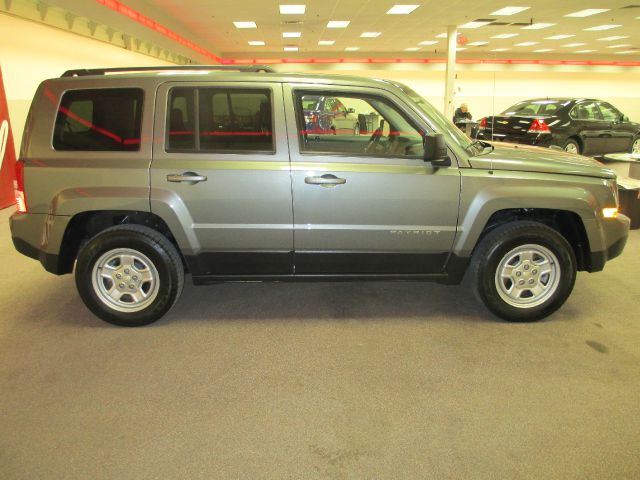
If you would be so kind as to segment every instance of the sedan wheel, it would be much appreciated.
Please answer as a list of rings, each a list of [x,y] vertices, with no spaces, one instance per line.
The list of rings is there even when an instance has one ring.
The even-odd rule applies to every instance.
[[[573,140],[568,140],[565,144],[563,148],[567,153],[578,154],[580,153],[579,145]]]
[[[634,154],[640,154],[640,137],[639,137],[635,139],[632,145],[631,153]]]

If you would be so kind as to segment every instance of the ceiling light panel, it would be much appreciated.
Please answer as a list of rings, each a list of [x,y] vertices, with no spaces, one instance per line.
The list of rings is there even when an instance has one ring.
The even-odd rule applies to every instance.
[[[248,44],[251,46],[264,46],[265,44],[265,42],[263,41],[248,41]]]
[[[318,45],[329,46],[334,45],[336,41],[322,40],[318,42]]]
[[[633,54],[633,53],[637,54],[638,52],[638,50],[625,50],[627,51],[623,51],[613,52],[616,54]]]
[[[503,33],[505,34],[500,34],[492,36],[491,38],[494,39],[505,39],[512,38],[519,35],[520,34],[514,33]]]
[[[490,51],[495,52],[503,52],[511,50],[508,48],[495,48],[497,49],[493,49]]]
[[[464,47],[458,47],[457,46],[456,51],[463,51],[467,49]]]
[[[595,52],[597,50],[588,49],[586,50],[581,50],[573,52],[574,53],[582,54]]]
[[[434,38],[447,38],[447,36],[448,36],[446,32],[444,33],[439,34]]]
[[[632,45],[630,44],[618,44],[616,45],[612,45],[605,47],[609,49],[624,48],[629,47]]]
[[[381,32],[363,32],[360,36],[360,37],[365,38],[375,38],[381,35]]]
[[[327,28],[347,28],[350,23],[350,21],[329,21],[327,24]]]
[[[407,14],[413,13],[412,12],[416,9],[421,5],[400,5],[396,4],[385,13],[392,15]]]
[[[467,43],[467,46],[481,46],[486,45],[490,42],[484,41],[477,41],[475,42]]]
[[[251,21],[234,21],[233,23],[237,29],[246,29],[257,28],[257,26],[255,22]]]
[[[568,48],[570,48],[582,46],[586,45],[586,43],[582,43],[578,42],[579,43],[571,43],[563,45],[561,46]]]
[[[610,9],[586,9],[584,10],[583,10],[564,15],[566,17],[576,17],[580,18],[598,14],[610,11]]]
[[[551,36],[549,37],[545,37],[545,39],[550,40],[560,40],[570,38],[576,36],[572,34],[560,34],[558,35]]]
[[[306,5],[280,5],[279,8],[281,14],[304,14],[306,10]]]
[[[283,38],[300,38],[301,36],[301,32],[283,32],[282,35]]]
[[[434,45],[439,43],[439,41],[435,40],[426,40],[428,41],[423,41],[418,43],[418,45]]]
[[[406,48],[403,50],[410,52],[414,52],[420,50],[420,48],[418,47],[408,47],[410,48]]]
[[[296,51],[296,53],[299,49],[299,47],[295,46],[286,46],[282,48],[285,51],[289,51],[293,52]]]
[[[507,16],[511,15],[516,14],[529,9],[531,7],[509,6],[508,6],[491,13],[491,15],[500,16]]]
[[[605,37],[597,39],[599,41],[613,41],[625,39],[630,37],[628,36],[608,36],[610,37]]]
[[[541,49],[533,50],[534,53],[544,53],[549,52],[554,50],[555,49],[550,49],[546,48],[548,49]]]
[[[533,30],[537,30],[551,27],[557,25],[554,23],[534,23],[525,27],[522,27],[522,29]]]
[[[524,47],[536,45],[540,42],[522,42],[520,43],[514,44],[514,46],[519,47]]]
[[[621,25],[615,24],[604,24],[606,25],[601,25],[583,29],[585,31],[600,31],[612,29],[621,27]]]
[[[347,47],[346,46],[345,51],[357,51],[361,48],[359,47]]]
[[[483,27],[493,22],[489,21],[473,21],[461,25],[457,28],[464,29],[473,29]]]

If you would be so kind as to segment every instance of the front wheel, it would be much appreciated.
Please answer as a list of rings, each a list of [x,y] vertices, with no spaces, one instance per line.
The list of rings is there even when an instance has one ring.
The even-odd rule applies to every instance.
[[[478,296],[489,310],[501,318],[514,322],[527,322],[539,320],[551,314],[561,307],[572,291],[576,276],[576,262],[573,250],[564,237],[555,230],[538,222],[518,221],[495,228],[483,240],[474,254],[470,271],[472,283]]]
[[[140,225],[120,225],[105,230],[92,238],[79,252],[75,272],[76,287],[85,305],[98,317],[112,324],[123,326],[141,326],[154,322],[166,313],[176,302],[182,290],[184,281],[184,270],[182,261],[176,249],[166,237],[154,230]]]
[[[572,139],[568,139],[563,146],[563,150],[567,152],[568,153],[576,154],[580,154],[581,152],[580,145],[576,141]]]

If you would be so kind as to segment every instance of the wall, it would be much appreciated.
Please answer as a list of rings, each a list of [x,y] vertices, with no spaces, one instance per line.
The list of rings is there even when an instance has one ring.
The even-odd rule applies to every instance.
[[[19,149],[22,133],[32,98],[40,82],[48,78],[58,77],[66,70],[78,68],[171,65],[158,59],[120,48],[95,40],[5,14],[0,14],[0,31],[4,40],[0,49],[0,58],[16,150]]]

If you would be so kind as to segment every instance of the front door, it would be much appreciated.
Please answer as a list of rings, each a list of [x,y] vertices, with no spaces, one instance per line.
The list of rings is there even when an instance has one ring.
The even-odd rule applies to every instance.
[[[367,275],[412,274],[442,274],[456,234],[460,188],[460,176],[457,167],[434,168],[423,160],[422,133],[426,131],[415,114],[398,99],[382,90],[344,87],[328,91],[318,86],[291,84],[284,88],[291,155],[294,209],[294,257],[296,274],[322,275],[343,274]],[[303,105],[305,96],[319,96],[335,97],[356,117],[363,114],[377,130],[372,134],[361,135],[354,131],[321,132],[307,132],[304,127]]]
[[[607,153],[608,146],[610,142],[611,134],[611,122],[604,121],[599,110],[596,101],[583,101],[575,106],[570,113],[583,144],[582,155],[597,155]]]
[[[151,210],[171,208],[161,216],[165,218],[173,213],[189,238],[187,248],[182,248],[193,276],[277,275],[292,274],[293,225],[291,183],[281,84],[263,83],[167,83],[159,88],[156,103],[155,143],[151,171]]]
[[[598,102],[599,109],[604,120],[610,123],[611,127],[610,137],[608,139],[608,144],[605,153],[628,152],[630,151],[635,132],[633,126],[628,120],[623,120],[623,114],[613,106],[606,102]]]

